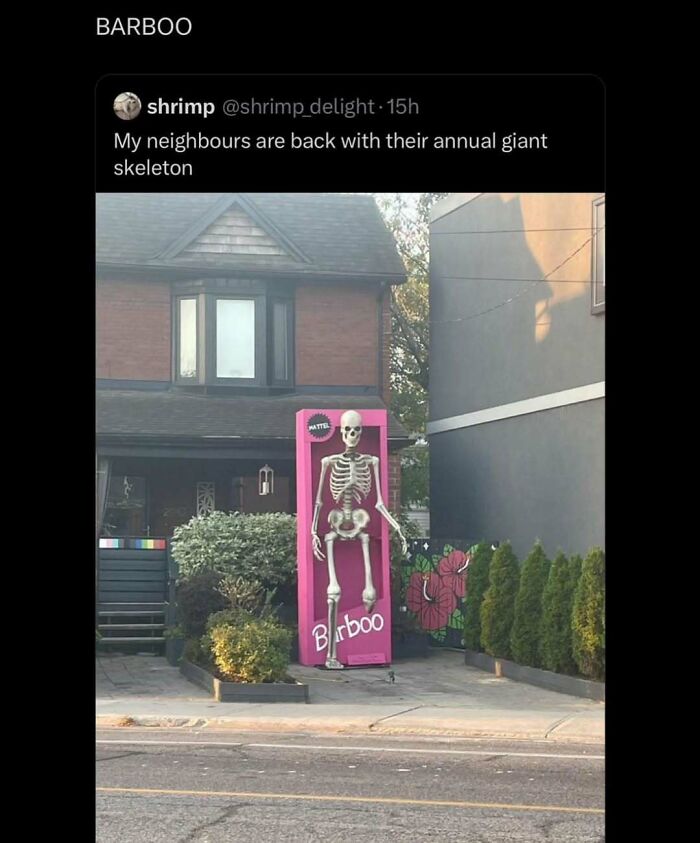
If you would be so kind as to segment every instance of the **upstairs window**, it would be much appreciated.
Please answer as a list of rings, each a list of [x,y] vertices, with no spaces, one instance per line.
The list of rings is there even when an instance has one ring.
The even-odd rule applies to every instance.
[[[248,294],[203,292],[196,295],[179,296],[175,299],[173,356],[175,381],[184,385],[191,384],[251,387],[291,387],[293,383],[293,306],[291,298],[261,294]]]
[[[255,379],[256,340],[255,331],[255,299],[230,299],[216,298],[216,377],[230,379]]]
[[[179,298],[178,303],[178,311],[179,331],[176,354],[177,362],[177,379],[196,379],[198,371],[197,364],[197,298]]]
[[[291,358],[293,324],[292,323],[292,307],[290,301],[274,299],[271,303],[270,321],[271,325],[271,383],[275,385],[282,385],[291,384],[292,378],[292,368],[293,362]]]
[[[605,312],[605,196],[593,201],[593,215],[592,224],[593,228],[592,253],[592,314]]]

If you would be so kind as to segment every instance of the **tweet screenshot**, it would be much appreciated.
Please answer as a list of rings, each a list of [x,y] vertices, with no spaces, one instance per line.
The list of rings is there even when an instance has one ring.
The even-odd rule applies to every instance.
[[[599,840],[605,836],[605,81],[595,73],[557,74],[237,72],[221,19],[204,13],[188,17],[94,17],[92,36],[102,60],[94,81],[95,434],[96,834],[99,843],[182,841]]]

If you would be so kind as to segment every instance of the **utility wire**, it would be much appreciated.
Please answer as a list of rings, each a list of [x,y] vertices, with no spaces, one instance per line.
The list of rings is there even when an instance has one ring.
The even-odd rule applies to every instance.
[[[589,231],[591,226],[583,227],[546,228],[514,229],[488,230],[470,230],[448,231],[431,231],[429,236],[438,236],[462,234],[492,234],[513,233],[536,232],[551,232],[574,231]]]
[[[590,279],[549,279],[545,276],[544,278],[509,278],[484,276],[478,277],[456,276],[450,276],[440,275],[440,280],[473,281],[492,281],[515,282],[522,282],[543,283],[541,282],[554,283],[587,284],[590,283]]]
[[[483,276],[475,276],[471,277],[463,276],[440,276],[441,279],[448,280],[483,281],[527,282],[531,282],[565,283],[582,284],[586,284],[590,283],[590,279],[581,280],[579,279],[549,279],[547,276],[552,274],[566,262],[565,261],[543,278],[534,279],[532,278],[510,278]],[[583,244],[585,246],[592,239],[596,236],[598,232],[603,230],[606,226],[602,226],[594,230],[592,237]],[[580,229],[550,229],[551,231],[570,230],[578,230],[591,231],[590,227]],[[566,259],[568,260],[579,251],[582,246]],[[460,232],[463,233],[484,233],[482,232]],[[501,232],[486,232],[489,233],[503,233]],[[532,232],[537,229],[531,229]]]
[[[538,283],[548,280],[550,275],[554,274],[558,270],[567,263],[597,236],[598,231],[603,230],[605,226],[598,229],[574,251],[542,278],[533,280],[528,286],[518,293],[492,307],[480,312],[466,316],[445,320],[430,320],[430,324],[444,324],[461,323],[482,316],[502,307],[520,298],[528,292],[532,291]],[[520,279],[495,279],[498,280],[522,280]],[[584,282],[576,282],[579,283],[590,283],[590,279]]]

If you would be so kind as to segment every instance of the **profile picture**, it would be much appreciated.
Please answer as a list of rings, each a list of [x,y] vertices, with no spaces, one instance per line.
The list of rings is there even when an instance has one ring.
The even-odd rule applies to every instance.
[[[141,102],[138,96],[130,92],[125,92],[120,94],[115,98],[113,106],[116,116],[123,120],[131,120],[138,116],[141,110],[142,106]]]

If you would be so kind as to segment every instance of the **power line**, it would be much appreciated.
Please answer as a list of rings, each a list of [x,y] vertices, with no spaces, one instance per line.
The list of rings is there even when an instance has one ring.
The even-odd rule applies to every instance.
[[[440,280],[488,281],[521,282],[544,283],[542,282],[553,283],[589,284],[591,279],[567,279],[529,278],[513,278],[491,277],[486,276],[478,277],[456,276],[446,276],[440,275]]]
[[[429,236],[439,236],[461,234],[491,234],[514,233],[537,232],[551,232],[574,231],[591,231],[590,225],[583,227],[544,228],[512,229],[490,230],[470,230],[448,231],[431,231]]]
[[[430,320],[431,324],[442,324],[461,323],[485,315],[510,303],[521,297],[535,288],[538,283],[549,280],[549,276],[554,273],[567,263],[597,236],[598,231],[603,230],[605,226],[600,227],[592,235],[555,267],[551,270],[542,278],[533,280],[525,289],[494,306],[483,311],[470,315],[447,320]],[[590,279],[585,282],[576,282],[590,284]],[[503,280],[521,280],[519,279],[500,279]]]
[[[565,283],[586,284],[590,283],[590,279],[581,280],[579,279],[551,279],[547,276],[551,275],[593,239],[597,236],[598,232],[604,230],[605,226],[601,226],[594,230],[592,236],[580,247],[564,261],[542,278],[535,279],[531,278],[502,278],[504,277],[474,276],[470,277],[464,276],[440,276],[441,279],[450,280],[481,281],[532,282]],[[575,230],[591,231],[590,227],[580,229],[548,229],[552,231]],[[539,229],[531,229],[531,231],[535,231]],[[491,233],[502,233],[500,232],[488,232]],[[475,233],[483,233],[481,232],[472,232]]]

